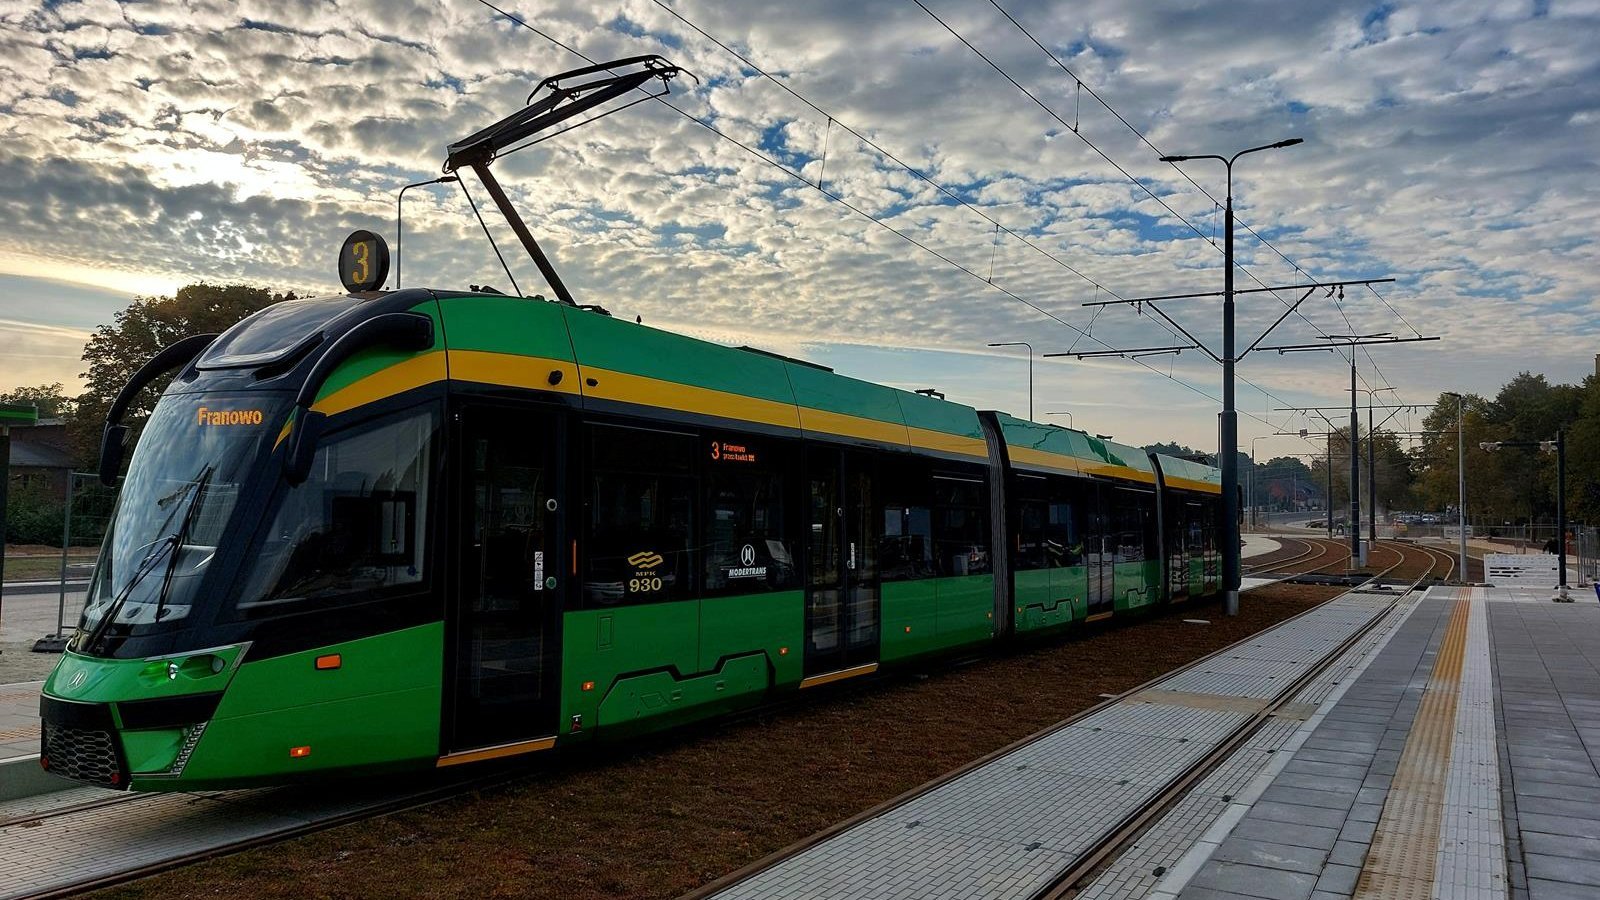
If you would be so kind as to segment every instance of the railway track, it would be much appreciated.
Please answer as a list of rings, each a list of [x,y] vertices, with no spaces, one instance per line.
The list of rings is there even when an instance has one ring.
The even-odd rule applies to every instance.
[[[1280,537],[1279,540],[1294,545],[1257,558],[1245,567],[1245,574],[1255,577],[1290,577],[1307,575],[1332,574],[1330,570],[1349,561],[1348,545],[1342,542],[1319,538]],[[1363,587],[1391,578],[1433,577],[1436,571],[1438,580],[1448,581],[1456,571],[1455,558],[1441,551],[1419,544],[1381,540],[1370,547],[1369,566],[1382,566],[1359,584]]]
[[[1350,592],[1361,591],[1412,560],[1427,565],[1404,591],[1393,591],[1387,608],[1349,635],[1318,664],[1301,674],[1192,766],[1175,776],[1157,795],[1131,812],[1101,840],[1082,854],[1052,884],[1031,896],[1030,900],[1067,900],[1194,786],[1235,751],[1299,693],[1302,688],[1341,659],[1347,651],[1392,614],[1399,599],[1417,588],[1442,564],[1437,556],[1411,553],[1397,545],[1391,551],[1397,559]],[[857,825],[884,814],[1062,728],[1081,721],[1184,670],[1200,666],[1235,649],[1231,645],[1096,704],[1067,719],[973,761],[893,799],[847,819],[682,896],[679,900],[706,900]],[[1312,541],[1293,540],[1307,545],[1257,570],[1272,570],[1300,563],[1314,563],[1318,569],[1333,565],[1322,558],[1333,551]]]
[[[1050,887],[1035,896],[1035,900],[1067,900],[1161,815],[1179,801],[1195,783],[1208,774],[1251,736],[1280,709],[1291,702],[1299,690],[1339,660],[1350,647],[1394,613],[1392,602],[1389,608],[1347,639],[1320,663],[1289,684],[1264,708],[1143,807],[1135,812],[1093,849],[1086,854]],[[1396,555],[1397,559],[1350,591],[1371,593],[1371,588],[1387,575],[1413,560],[1425,563],[1425,567],[1403,591],[1394,591],[1395,602],[1423,585],[1443,565],[1446,579],[1454,566],[1454,561],[1432,549],[1390,542],[1378,545]]]
[[[1280,538],[1280,540],[1298,545],[1298,549],[1280,550],[1246,568],[1245,574],[1255,577],[1268,577],[1276,573],[1287,575],[1318,574],[1348,560],[1345,546],[1339,543],[1319,538]]]

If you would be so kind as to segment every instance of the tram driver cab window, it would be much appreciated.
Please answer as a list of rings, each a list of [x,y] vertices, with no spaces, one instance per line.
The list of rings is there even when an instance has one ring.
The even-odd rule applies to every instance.
[[[309,478],[298,486],[281,485],[279,505],[257,548],[251,574],[237,607],[243,615],[271,615],[294,610],[300,603],[369,593],[422,582],[433,438],[437,428],[437,414],[431,408],[333,434],[318,448]]]

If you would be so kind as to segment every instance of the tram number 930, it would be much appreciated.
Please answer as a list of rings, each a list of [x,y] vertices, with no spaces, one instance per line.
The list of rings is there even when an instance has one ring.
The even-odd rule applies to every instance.
[[[661,591],[663,587],[663,579],[658,576],[640,577],[630,578],[628,584],[629,593],[652,593]]]

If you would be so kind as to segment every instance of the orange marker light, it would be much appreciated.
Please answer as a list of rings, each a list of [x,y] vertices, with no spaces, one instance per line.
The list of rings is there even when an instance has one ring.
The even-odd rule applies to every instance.
[[[581,687],[582,691],[592,691],[595,686],[595,682],[591,680],[582,683]]]
[[[911,626],[907,625],[906,627],[905,625],[905,633],[909,634],[912,630]]]
[[[785,647],[781,647],[779,651],[780,656],[785,656],[789,653],[789,648]]]
[[[317,657],[315,661],[315,668],[318,670],[326,670],[339,669],[342,664],[342,659],[340,654],[332,654]]]
[[[301,758],[309,756],[311,751],[310,746],[301,746],[299,747],[294,747],[289,750],[289,754],[291,758]]]

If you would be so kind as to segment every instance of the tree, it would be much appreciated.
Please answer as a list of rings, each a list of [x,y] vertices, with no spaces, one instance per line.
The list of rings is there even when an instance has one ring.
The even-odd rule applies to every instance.
[[[197,334],[223,332],[247,316],[274,303],[296,299],[294,293],[274,294],[265,289],[243,285],[215,285],[203,282],[185,286],[170,297],[138,298],[116,314],[113,324],[101,325],[86,344],[83,358],[88,367],[85,392],[78,398],[77,426],[72,428],[75,446],[88,458],[97,457],[103,419],[116,395],[141,366],[160,349],[180,339]],[[144,390],[130,407],[127,418],[130,424],[143,423],[170,379],[161,377]]]
[[[63,383],[57,382],[52,384],[29,387],[18,387],[10,391],[0,392],[0,403],[31,404],[37,406],[40,419],[57,419],[70,418],[76,406],[76,399],[66,395]]]

